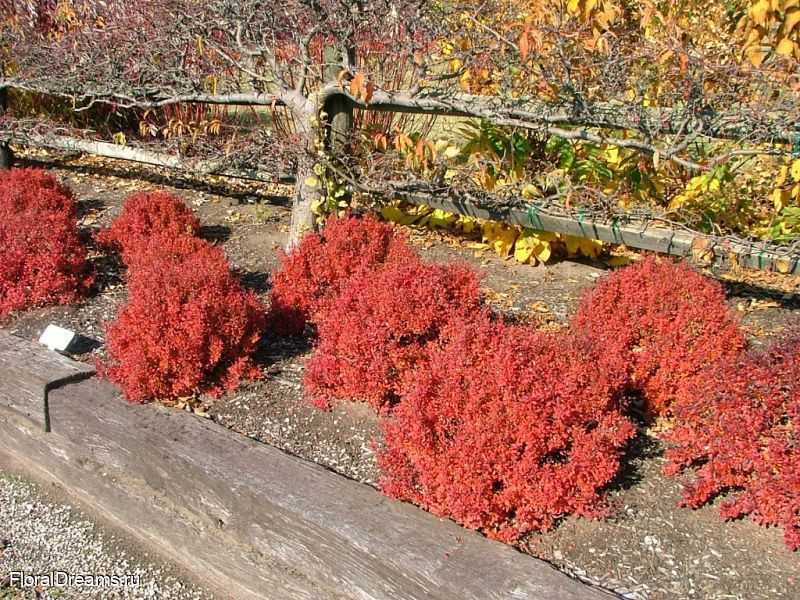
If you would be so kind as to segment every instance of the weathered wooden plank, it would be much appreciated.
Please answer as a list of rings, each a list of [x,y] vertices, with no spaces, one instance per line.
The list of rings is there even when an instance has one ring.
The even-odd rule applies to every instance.
[[[30,418],[44,429],[48,429],[48,397],[50,391],[62,385],[91,377],[95,372],[94,367],[74,361],[67,357],[37,344],[12,335],[0,330],[0,405],[9,407]]]
[[[257,182],[289,184],[295,183],[295,177],[291,174],[274,174],[260,169],[230,168],[224,159],[193,161],[172,154],[95,140],[88,140],[65,136],[51,135],[38,135],[30,133],[10,133],[2,136],[0,143],[9,143],[21,146],[81,153],[118,160],[138,163],[201,175],[215,175],[237,179],[243,179]]]
[[[224,598],[295,600],[361,599],[446,600],[534,599],[539,600],[602,600],[613,596],[568,578],[542,562],[408,505],[388,500],[373,489],[344,478],[318,466],[236,434],[212,422],[185,413],[125,404],[109,384],[95,379],[54,391],[51,404],[52,432],[47,434],[19,413],[0,404],[0,463],[28,476],[63,486],[76,500],[178,562]]]

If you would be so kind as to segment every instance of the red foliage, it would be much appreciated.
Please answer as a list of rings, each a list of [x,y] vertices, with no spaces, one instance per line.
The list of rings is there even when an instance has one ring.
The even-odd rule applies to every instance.
[[[133,402],[175,398],[201,392],[217,394],[237,386],[241,378],[260,375],[251,359],[264,329],[264,311],[255,295],[244,290],[232,273],[222,250],[200,239],[187,236],[155,236],[146,246],[140,246],[129,269],[129,286],[130,300],[107,330],[107,347],[110,359],[102,371],[122,387],[127,398]]]
[[[589,354],[590,346],[570,335],[537,333],[529,328],[485,321],[475,327],[462,329],[449,343],[432,348],[428,364],[407,374],[402,402],[381,422],[386,444],[379,454],[382,490],[391,497],[411,501],[435,513],[505,541],[512,541],[529,531],[549,530],[557,519],[570,514],[588,517],[602,516],[607,511],[602,490],[618,475],[622,450],[635,433],[634,425],[619,412],[615,392],[618,386]]]
[[[468,267],[459,265],[427,265],[416,259],[405,263],[393,262],[376,271],[368,271],[353,278],[337,299],[328,306],[318,324],[319,342],[315,353],[306,366],[306,385],[316,406],[327,407],[333,399],[352,399],[364,401],[377,408],[385,408],[398,399],[398,387],[402,374],[426,356],[427,346],[450,327],[464,327],[486,312],[481,300],[478,275]]]
[[[339,219],[331,216],[322,232],[307,235],[298,247],[289,254],[281,256],[280,267],[273,273],[270,321],[276,332],[284,335],[301,333],[307,321],[315,322],[320,311],[337,296],[352,276],[370,270],[383,263],[395,261],[415,261],[416,257],[404,238],[397,234],[391,226],[380,222],[371,217],[359,218],[350,217]]]
[[[728,490],[735,493],[720,506],[721,515],[729,519],[748,514],[759,524],[783,526],[787,545],[793,549],[800,548],[800,338],[774,345],[765,353],[728,361],[715,368],[709,368],[684,386],[673,405],[676,427],[664,436],[671,446],[666,455],[669,461],[666,470],[669,475],[693,468],[695,476],[686,487],[682,504],[696,508]]]
[[[198,219],[182,200],[166,192],[157,191],[131,194],[126,200],[121,214],[114,222],[111,227],[99,233],[97,239],[103,245],[121,251],[124,259],[127,263],[140,245],[146,245],[151,237],[161,234],[171,236],[194,235],[200,230],[200,224]]]
[[[88,273],[87,252],[78,235],[76,203],[70,190],[44,171],[32,169],[15,169],[0,173],[0,317],[23,308],[48,304],[61,304],[74,302],[87,293],[92,281]]]
[[[738,355],[746,344],[737,320],[726,304],[724,291],[720,284],[702,275],[684,263],[675,263],[651,257],[636,264],[611,274],[584,296],[574,322],[574,327],[594,342],[600,352],[605,351],[621,359],[616,368],[629,374],[631,387],[643,395],[648,413],[651,417],[667,413],[679,386],[707,366]]]

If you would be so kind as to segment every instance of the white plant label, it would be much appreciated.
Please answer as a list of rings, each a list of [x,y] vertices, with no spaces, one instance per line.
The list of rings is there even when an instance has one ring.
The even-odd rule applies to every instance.
[[[69,346],[75,337],[75,333],[62,327],[51,324],[46,327],[38,342],[53,351],[64,352]]]

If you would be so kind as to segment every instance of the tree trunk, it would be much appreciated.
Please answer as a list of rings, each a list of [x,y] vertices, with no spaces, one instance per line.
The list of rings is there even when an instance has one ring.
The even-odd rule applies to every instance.
[[[298,170],[296,193],[293,204],[289,237],[286,247],[287,252],[292,250],[301,240],[304,235],[315,228],[315,216],[313,212],[313,206],[316,201],[324,199],[326,191],[322,187],[322,183],[313,171],[312,159],[307,159]],[[348,99],[341,96],[332,96],[321,109],[327,114],[326,122],[321,124],[324,128],[326,151],[334,154],[340,151],[350,137],[353,125],[353,105]],[[318,132],[312,129],[307,142],[312,149]]]
[[[335,95],[328,100],[324,108],[324,112],[328,114],[327,131],[327,150],[334,155],[342,151],[345,145],[349,142],[352,132],[354,119],[353,114],[353,106],[349,99],[341,95]]]
[[[0,142],[0,170],[5,170],[9,169],[13,166],[14,160],[14,156],[13,152],[7,142]]]
[[[7,170],[13,165],[14,159],[13,151],[11,149],[8,142],[2,141],[0,144],[0,170]],[[4,116],[7,106],[7,89],[0,90],[0,117]]]
[[[310,159],[304,158],[298,169],[295,196],[293,202],[289,235],[286,247],[287,253],[296,247],[307,233],[313,231],[315,226],[315,216],[313,212],[313,205],[319,200],[324,199],[324,191],[322,187],[322,183],[313,171],[313,165]]]

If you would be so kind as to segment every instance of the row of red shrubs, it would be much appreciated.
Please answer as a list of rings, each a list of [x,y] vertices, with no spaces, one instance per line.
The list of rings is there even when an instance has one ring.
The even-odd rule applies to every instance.
[[[391,226],[369,219],[330,220],[322,233],[310,235],[291,255],[285,257],[274,279],[272,321],[288,321],[294,310],[315,327],[319,341],[306,369],[306,387],[318,407],[342,399],[367,401],[380,412],[385,443],[379,453],[382,490],[390,496],[412,502],[509,542],[530,531],[548,529],[560,516],[604,514],[603,489],[618,475],[623,449],[636,432],[631,422],[618,408],[618,394],[624,383],[594,355],[586,337],[540,333],[528,328],[508,324],[487,308],[480,290],[480,276],[466,265],[432,265],[424,263]],[[339,263],[341,246],[361,260]],[[285,298],[300,295],[300,299],[286,303]]]
[[[667,416],[675,425],[666,433],[668,473],[694,472],[683,502],[695,508],[731,490],[720,510],[726,518],[748,514],[759,523],[783,526],[788,546],[800,548],[800,337],[779,343],[759,354],[746,353],[744,336],[720,286],[687,266],[651,258],[610,275],[586,294],[568,331],[553,335],[505,322],[483,303],[479,275],[465,265],[426,265],[394,229],[371,218],[331,220],[321,233],[309,235],[275,272],[269,321],[275,330],[296,334],[310,324],[319,338],[307,368],[306,385],[318,407],[344,399],[366,401],[380,412],[385,442],[379,453],[383,491],[502,539],[513,540],[529,531],[548,529],[564,515],[598,516],[605,512],[604,490],[618,476],[625,447],[636,431],[630,417],[632,400],[642,400],[648,420]],[[237,386],[241,378],[260,375],[251,358],[265,329],[266,314],[254,294],[243,290],[221,249],[198,237],[199,221],[180,200],[164,193],[131,195],[113,226],[98,236],[100,244],[120,252],[128,269],[129,299],[107,331],[107,373],[133,402],[219,392]],[[77,232],[76,204],[71,193],[45,172],[21,169],[0,174],[0,317],[26,306],[73,302],[91,287],[86,248]]]
[[[546,530],[565,515],[599,516],[606,511],[603,492],[618,475],[625,446],[637,431],[631,419],[634,401],[642,402],[647,421],[663,417],[676,424],[668,434],[668,473],[695,470],[696,480],[686,486],[685,504],[697,507],[723,492],[734,492],[721,511],[727,517],[749,514],[759,523],[782,526],[790,548],[800,544],[800,342],[785,342],[758,356],[747,355],[744,335],[720,285],[687,266],[651,257],[605,278],[584,296],[568,331],[550,335],[506,322],[487,308],[480,293],[478,274],[463,265],[426,265],[391,227],[368,218],[331,220],[321,233],[308,236],[275,273],[270,321],[290,324],[295,332],[310,324],[319,338],[306,370],[306,387],[315,404],[324,408],[339,400],[364,400],[379,411],[385,441],[378,455],[384,492],[508,541],[532,531]]]

